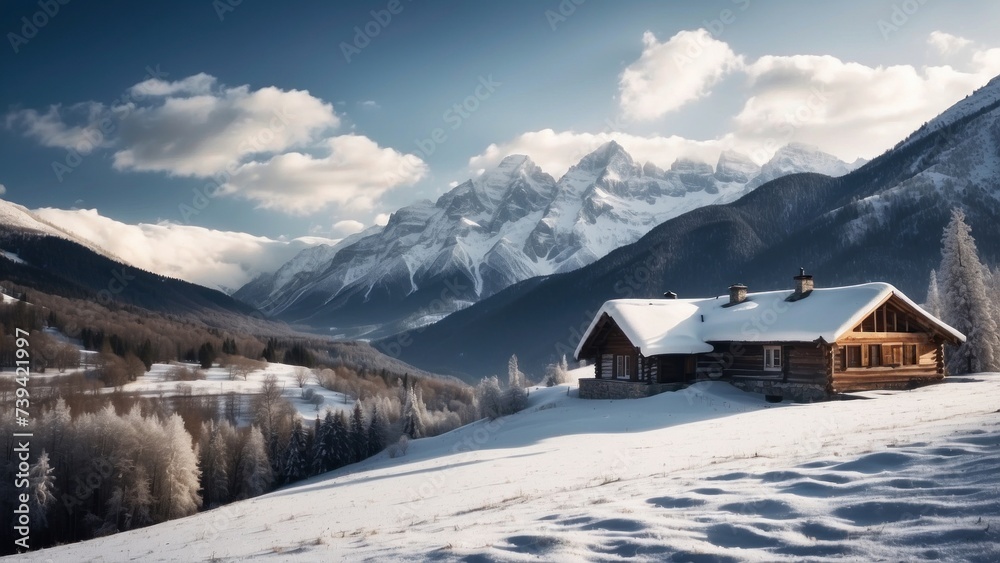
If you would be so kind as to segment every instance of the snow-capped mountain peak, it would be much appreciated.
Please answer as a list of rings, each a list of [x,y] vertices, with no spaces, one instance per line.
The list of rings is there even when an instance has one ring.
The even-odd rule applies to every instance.
[[[237,292],[236,296],[288,321],[327,328],[346,337],[376,337],[425,324],[528,278],[573,270],[593,262],[614,249],[633,242],[664,221],[701,206],[731,201],[763,182],[764,171],[744,155],[731,151],[721,154],[717,165],[686,158],[676,160],[667,171],[649,163],[640,164],[617,142],[609,141],[585,156],[557,181],[524,155],[508,155],[498,165],[446,192],[436,202],[420,201],[394,212],[385,228],[332,248],[314,249],[269,278],[265,276]],[[780,150],[765,168],[772,177],[793,172],[810,171],[840,174],[849,166],[811,146],[797,145]]]

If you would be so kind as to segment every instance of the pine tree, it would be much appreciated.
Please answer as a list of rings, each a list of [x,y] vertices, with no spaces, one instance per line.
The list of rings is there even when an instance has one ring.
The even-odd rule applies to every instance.
[[[317,428],[311,458],[311,470],[313,474],[318,474],[333,469],[334,465],[333,439],[334,427],[334,418],[331,411],[328,410],[326,415],[321,423],[317,417]]]
[[[292,432],[289,439],[289,444],[285,451],[284,460],[282,465],[284,482],[289,483],[303,479],[308,476],[307,453],[306,438],[305,431],[300,421],[296,419]]]
[[[198,361],[202,369],[210,369],[216,358],[216,352],[211,343],[207,342],[202,344],[198,351]]]
[[[378,408],[377,404],[373,404],[368,427],[367,446],[367,456],[372,456],[377,454],[385,448],[388,431],[388,421],[383,414]]]
[[[932,269],[930,273],[929,281],[926,300],[923,307],[930,313],[936,317],[941,318],[942,314],[942,309],[941,296],[939,290],[936,270]]]
[[[953,209],[951,221],[945,229],[942,241],[942,259],[940,270],[942,320],[967,336],[966,342],[956,347],[949,347],[948,368],[951,373],[964,373],[997,370],[1000,351],[995,313],[987,292],[984,268],[980,261],[970,227],[965,222],[964,213],[959,209]]]
[[[137,355],[142,362],[147,372],[151,369],[154,359],[154,355],[151,341],[147,338],[139,347]]]
[[[333,444],[332,452],[335,460],[334,469],[354,462],[352,449],[350,447],[350,440],[349,423],[346,415],[343,411],[339,411],[334,417],[334,424],[333,431],[331,436]]]
[[[355,403],[352,413],[350,431],[350,441],[354,459],[359,462],[367,457],[368,449],[367,444],[368,434],[363,412],[361,406],[360,401]]]

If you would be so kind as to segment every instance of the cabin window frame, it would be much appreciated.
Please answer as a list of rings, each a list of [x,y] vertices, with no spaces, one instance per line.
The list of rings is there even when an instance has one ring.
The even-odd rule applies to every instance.
[[[883,363],[883,358],[882,343],[875,343],[873,344],[868,344],[868,363],[867,367],[873,368],[882,367]]]
[[[631,379],[633,374],[632,371],[634,369],[633,362],[631,362],[631,355],[625,354],[615,354],[614,365],[614,379],[621,379],[626,380]]]
[[[843,353],[843,370],[863,368],[863,354],[861,345],[846,345],[842,347]],[[856,359],[857,361],[852,363],[852,359]]]
[[[763,370],[766,372],[781,372],[783,368],[783,354],[782,347],[778,345],[769,345],[767,346],[763,346]]]

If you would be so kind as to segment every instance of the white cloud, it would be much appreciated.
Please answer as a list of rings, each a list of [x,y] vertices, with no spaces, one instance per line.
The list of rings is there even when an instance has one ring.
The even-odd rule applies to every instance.
[[[380,107],[378,103],[372,100],[366,100],[359,103],[361,107],[369,109],[379,109]]]
[[[870,67],[859,63],[845,62],[830,56],[764,56],[746,67],[749,84],[749,96],[741,111],[734,118],[734,134],[742,145],[754,147],[750,156],[768,155],[777,148],[793,140],[816,145],[844,160],[852,160],[859,156],[872,157],[889,148],[919,127],[985,83],[1000,71],[1000,57],[979,50],[969,58],[970,71],[961,71],[949,66],[914,67],[909,65]]]
[[[775,150],[791,142],[809,143],[846,161],[876,156],[1000,73],[1000,48],[963,50],[962,70],[951,66],[916,67],[907,65],[873,67],[832,57],[811,55],[763,56],[749,63],[731,53],[725,44],[702,35],[716,57],[747,78],[742,86],[746,100],[741,110],[732,118],[728,132],[715,139],[696,140],[675,136],[639,136],[622,131],[584,132],[543,130],[527,132],[503,143],[494,143],[469,160],[469,169],[475,174],[484,167],[494,166],[508,154],[527,154],[544,170],[558,178],[568,167],[605,142],[615,139],[640,162],[648,161],[666,169],[676,158],[687,157],[713,163],[722,149],[742,151],[760,164],[770,158]],[[678,100],[691,100],[693,96],[648,95],[638,92],[630,99],[622,98],[623,109],[629,116],[658,116],[677,106]],[[643,57],[628,68],[651,67],[654,58],[668,66],[679,34],[666,43],[658,43],[647,32]],[[647,79],[651,94],[672,80],[690,86],[684,92],[702,91],[692,85],[711,83],[713,75],[692,63],[693,78],[660,76],[662,80]],[[644,76],[655,77],[657,70],[649,70]]]
[[[5,185],[4,184],[0,184],[0,195],[2,195],[6,194],[7,190]]]
[[[621,132],[582,133],[572,132],[556,132],[550,128],[538,131],[525,133],[506,143],[490,145],[484,152],[470,159],[469,165],[470,169],[495,166],[506,156],[512,154],[527,154],[544,171],[558,178],[583,157],[608,141],[615,140],[625,148],[639,163],[650,162],[667,169],[677,158],[684,157],[715,163],[721,150],[732,148],[733,141],[728,138],[718,140],[696,141],[677,136],[663,137],[644,137]]]
[[[182,176],[208,176],[232,168],[250,155],[279,153],[292,148],[308,146],[323,133],[339,124],[339,118],[330,105],[304,91],[267,87],[252,91],[246,86],[205,91],[215,81],[212,77],[198,75],[178,82],[166,83],[156,79],[148,80],[132,88],[157,92],[149,104],[116,108],[120,129],[120,150],[114,154],[114,167],[121,170],[156,171]]]
[[[296,214],[305,215],[331,203],[353,210],[370,210],[384,193],[396,187],[417,182],[427,171],[426,164],[415,156],[402,154],[392,149],[379,147],[375,142],[363,136],[344,135],[328,139],[326,155],[321,157],[294,152],[277,155],[265,161],[252,161],[239,166],[220,190],[222,194],[236,195],[257,202],[260,207]]]
[[[304,237],[287,241],[282,241],[236,232],[230,232],[169,223],[131,225],[103,216],[96,210],[68,210],[44,208],[33,211],[40,217],[106,250],[138,268],[214,288],[237,289],[260,273],[273,271],[306,247],[322,243],[331,244],[337,241],[315,237]]]
[[[646,31],[643,35],[644,49],[639,59],[628,66],[622,73],[619,83],[620,105],[626,117],[638,120],[655,119],[709,94],[712,87],[727,73],[740,67],[742,61],[725,42],[716,40],[704,28],[692,31],[683,30],[661,44],[652,32]]]
[[[354,134],[333,136],[341,121],[331,105],[305,91],[265,87],[254,90],[247,86],[230,87],[219,85],[216,78],[203,72],[174,82],[151,78],[135,85],[111,108],[92,101],[66,109],[53,105],[45,114],[30,109],[10,112],[5,120],[9,128],[16,127],[45,146],[77,149],[83,155],[99,147],[114,147],[113,168],[123,171],[163,172],[173,176],[212,178],[220,187],[215,193],[233,195],[256,201],[264,208],[303,215],[319,212],[328,204],[335,203],[353,210],[369,210],[386,191],[416,182],[426,174],[427,165],[417,157],[381,147],[368,138]],[[371,100],[360,103],[363,107],[378,108]]]
[[[84,102],[65,108],[59,105],[50,106],[44,114],[32,109],[13,110],[6,117],[7,128],[21,128],[26,136],[33,138],[43,146],[75,151],[82,155],[86,155],[98,148],[110,146],[110,140],[104,134],[110,124],[106,107],[96,102]]]
[[[940,31],[933,31],[929,34],[928,43],[934,47],[940,54],[947,55],[956,53],[972,43],[971,40]]]
[[[332,227],[335,232],[344,236],[356,233],[362,231],[364,228],[364,224],[355,220],[342,220],[335,223]]]
[[[151,78],[135,85],[129,90],[134,98],[140,99],[144,96],[168,96],[176,94],[210,94],[217,82],[216,77],[203,73],[199,73],[177,81],[168,82],[157,78]]]
[[[380,213],[375,216],[373,221],[373,225],[381,226],[385,226],[388,222],[390,218],[390,213]]]

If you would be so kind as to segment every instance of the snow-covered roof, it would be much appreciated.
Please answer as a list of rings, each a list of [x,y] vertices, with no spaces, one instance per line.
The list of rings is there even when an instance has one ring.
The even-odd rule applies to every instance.
[[[793,292],[789,290],[749,293],[746,301],[729,307],[729,295],[697,299],[622,299],[607,301],[598,312],[575,351],[576,358],[605,313],[610,317],[644,356],[707,353],[714,349],[708,342],[719,341],[758,342],[811,342],[821,339],[827,342],[834,342],[857,325],[880,304],[894,294],[928,321],[959,341],[965,341],[964,335],[925,311],[891,284],[878,282],[842,287],[814,289],[807,297],[791,302],[786,300]]]

